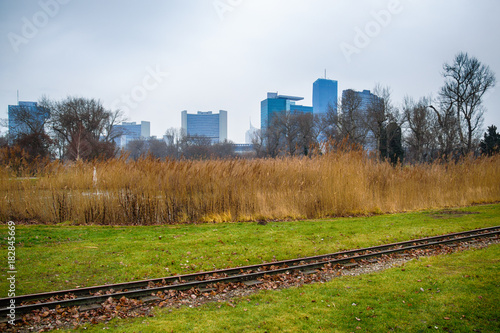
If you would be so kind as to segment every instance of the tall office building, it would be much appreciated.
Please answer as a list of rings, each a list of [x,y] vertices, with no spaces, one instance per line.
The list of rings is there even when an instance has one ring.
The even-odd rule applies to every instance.
[[[284,95],[278,95],[278,93],[272,93],[268,92],[267,95],[267,99],[261,101],[261,129],[263,130],[267,128],[275,113],[286,111],[308,113],[313,113],[313,107],[305,106],[296,104],[297,101],[303,100],[303,97],[290,96]]]
[[[210,138],[213,143],[223,142],[227,140],[227,111],[220,110],[218,114],[215,114],[210,111],[205,112],[199,111],[195,114],[188,114],[187,111],[182,111],[181,129],[189,136],[196,137],[201,136]]]
[[[12,140],[18,135],[24,133],[28,133],[33,130],[29,128],[37,128],[38,130],[42,130],[46,120],[49,118],[50,114],[49,110],[39,107],[36,102],[19,101],[17,105],[8,105],[8,126],[9,136]],[[27,121],[30,125],[28,127]]]
[[[115,143],[121,148],[125,148],[130,141],[137,140],[141,138],[148,139],[150,136],[150,122],[146,121],[142,121],[139,125],[135,122],[124,122],[120,125],[116,125],[113,130],[114,132],[120,135],[115,139]]]
[[[336,114],[337,109],[338,91],[338,83],[336,80],[322,79],[320,78],[313,83],[313,109],[315,115],[325,114],[330,106],[334,109]]]

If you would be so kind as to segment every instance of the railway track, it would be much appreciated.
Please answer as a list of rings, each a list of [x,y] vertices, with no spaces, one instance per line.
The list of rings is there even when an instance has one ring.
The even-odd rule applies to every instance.
[[[109,298],[120,299],[124,297],[128,299],[146,298],[145,301],[161,300],[153,295],[171,290],[205,289],[218,283],[256,283],[266,275],[281,274],[298,270],[304,272],[311,273],[327,265],[341,267],[355,266],[360,260],[371,260],[375,258],[422,249],[486,238],[497,237],[500,231],[500,226],[425,238],[414,240],[340,252],[322,255],[233,268],[146,280],[52,292],[25,295],[0,299],[0,321],[5,321],[10,310],[9,306],[14,299],[16,305],[15,309],[16,319],[20,319],[23,314],[29,313],[35,310],[65,308],[79,306],[81,310],[89,309],[98,307]]]

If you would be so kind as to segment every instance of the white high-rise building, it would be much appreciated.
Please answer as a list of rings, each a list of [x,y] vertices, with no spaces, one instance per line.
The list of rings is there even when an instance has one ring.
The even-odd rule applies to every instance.
[[[245,136],[245,144],[252,144],[253,139],[256,137],[258,130],[258,128],[254,127],[250,120],[250,129],[246,131]]]

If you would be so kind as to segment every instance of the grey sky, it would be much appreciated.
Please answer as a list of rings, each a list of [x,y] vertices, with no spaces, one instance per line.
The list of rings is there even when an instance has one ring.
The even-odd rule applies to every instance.
[[[451,61],[458,52],[466,51],[494,70],[500,82],[500,19],[500,1],[496,0],[399,0],[346,1],[316,0],[184,0],[145,1],[117,0],[104,1],[90,0],[0,0],[0,118],[7,118],[7,105],[17,103],[17,89],[21,100],[36,101],[43,95],[58,100],[69,95],[100,99],[107,108],[121,107],[130,121],[151,121],[151,134],[161,136],[169,127],[180,127],[182,109],[190,112],[228,110],[228,138],[238,143],[243,141],[251,119],[254,126],[260,127],[260,101],[265,99],[267,91],[278,91],[282,94],[304,96],[304,105],[312,105],[312,83],[327,71],[327,78],[339,80],[339,94],[344,89],[372,89],[376,83],[391,87],[395,106],[400,105],[405,94],[416,98],[436,94],[443,83],[442,64]],[[493,123],[500,128],[500,86],[486,96],[485,128]],[[359,30],[367,34],[367,38],[360,37]]]

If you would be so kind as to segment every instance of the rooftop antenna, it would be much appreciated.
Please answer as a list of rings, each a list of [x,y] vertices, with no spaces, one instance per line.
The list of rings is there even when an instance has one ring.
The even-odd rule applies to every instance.
[[[19,104],[19,90],[17,90],[17,104]]]
[[[326,75],[327,70],[325,68],[325,79],[327,79],[327,73]]]

